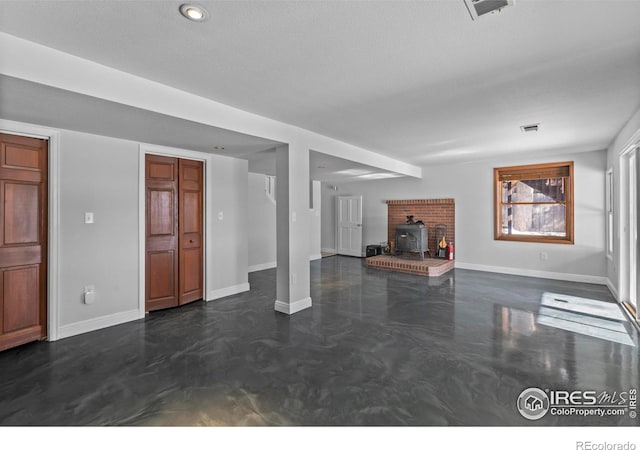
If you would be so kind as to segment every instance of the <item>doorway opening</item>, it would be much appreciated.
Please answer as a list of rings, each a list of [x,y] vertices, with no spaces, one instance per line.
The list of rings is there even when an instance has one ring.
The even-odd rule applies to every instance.
[[[337,254],[344,255],[362,257],[362,196],[337,196],[337,212],[336,216],[337,224]]]
[[[640,223],[638,216],[640,212],[640,156],[640,149],[639,145],[634,145],[621,155],[620,163],[621,181],[620,185],[621,189],[620,201],[621,207],[621,212],[620,283],[620,291],[622,303],[636,320],[640,318],[638,307],[638,300],[640,296],[640,251],[638,238]]]

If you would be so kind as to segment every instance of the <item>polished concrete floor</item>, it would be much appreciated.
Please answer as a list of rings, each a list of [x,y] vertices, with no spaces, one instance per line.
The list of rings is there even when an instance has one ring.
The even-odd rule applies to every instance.
[[[638,425],[628,417],[545,417],[535,422],[524,419],[516,410],[516,399],[524,388],[619,391],[639,386],[638,336],[626,322],[631,345],[538,323],[537,318],[544,292],[613,302],[607,287],[462,270],[434,278],[371,269],[360,259],[335,256],[311,263],[313,307],[289,317],[274,312],[275,269],[250,274],[251,291],[206,304],[200,302],[180,308],[152,313],[146,319],[54,342],[34,343],[0,353],[0,425],[493,425]]]

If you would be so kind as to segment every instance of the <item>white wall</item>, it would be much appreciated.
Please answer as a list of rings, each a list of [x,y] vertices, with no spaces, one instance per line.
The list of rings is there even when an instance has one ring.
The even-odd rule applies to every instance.
[[[265,192],[265,175],[250,172],[248,175],[248,220],[250,223],[248,230],[248,259],[249,271],[261,270],[274,267],[276,263],[276,206],[274,202],[268,198]]]
[[[633,141],[640,139],[640,109],[635,113],[621,130],[609,146],[607,153],[607,168],[613,168],[614,191],[614,248],[612,259],[607,261],[607,275],[609,286],[617,298],[620,290],[619,281],[620,283],[621,245],[620,225],[621,215],[621,194],[620,153],[624,151]]]
[[[323,184],[322,247],[327,248],[335,247],[335,197],[339,195],[363,195],[363,245],[374,244],[387,240],[387,208],[385,199],[454,198],[456,203],[456,261],[458,267],[491,270],[603,283],[605,279],[604,204],[605,151],[599,151],[542,158],[536,157],[485,162],[463,163],[423,167],[423,180],[404,178],[339,184],[336,192]],[[493,167],[574,160],[575,181],[575,245],[544,244],[497,241],[493,240]],[[539,254],[544,251],[548,254],[548,260],[542,261]]]

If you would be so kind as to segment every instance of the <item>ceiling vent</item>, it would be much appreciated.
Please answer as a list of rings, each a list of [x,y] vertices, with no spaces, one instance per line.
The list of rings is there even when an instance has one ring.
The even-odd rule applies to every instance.
[[[524,125],[520,127],[522,132],[525,133],[530,133],[537,132],[539,128],[540,123],[536,123],[538,124]]]
[[[474,20],[484,15],[501,11],[504,7],[513,5],[515,0],[463,0],[471,16],[472,20]]]

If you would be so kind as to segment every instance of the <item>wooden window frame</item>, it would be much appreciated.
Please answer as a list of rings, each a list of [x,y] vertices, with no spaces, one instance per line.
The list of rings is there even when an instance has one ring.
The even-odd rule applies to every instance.
[[[494,240],[522,242],[547,243],[574,245],[574,166],[573,161],[564,162],[503,167],[494,168]],[[565,184],[565,216],[566,236],[562,237],[555,236],[523,235],[508,235],[502,233],[502,201],[501,178],[504,176],[512,176],[516,179],[528,179],[526,177],[537,176],[537,178],[545,178],[544,173],[559,169],[560,168],[568,168],[568,180]]]

